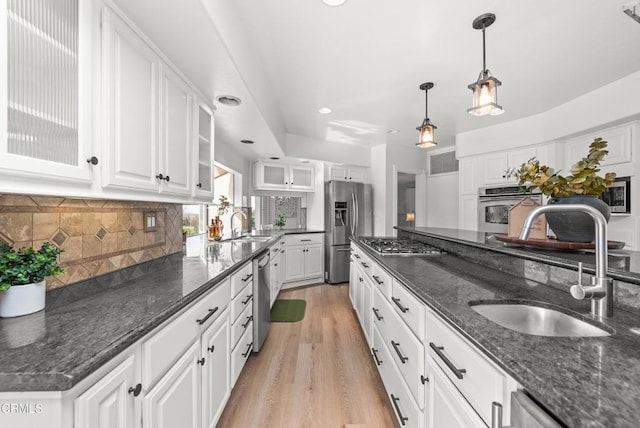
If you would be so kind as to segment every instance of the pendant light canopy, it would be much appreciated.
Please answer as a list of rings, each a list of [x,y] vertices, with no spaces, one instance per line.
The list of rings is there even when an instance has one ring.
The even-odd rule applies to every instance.
[[[485,29],[494,23],[496,18],[493,13],[487,13],[478,17],[474,20],[472,25],[474,29],[481,29],[483,41],[483,68],[478,77],[477,81],[467,86],[473,91],[473,106],[466,111],[474,116],[497,115],[504,113],[504,109],[497,103],[497,88],[502,84],[499,80],[492,76],[486,65]]]
[[[422,148],[427,148],[432,147],[438,145],[435,141],[435,130],[437,127],[431,123],[428,117],[428,90],[434,87],[434,83],[430,82],[420,84],[419,89],[425,91],[425,118],[421,126],[416,128],[419,132],[419,139],[415,146]]]

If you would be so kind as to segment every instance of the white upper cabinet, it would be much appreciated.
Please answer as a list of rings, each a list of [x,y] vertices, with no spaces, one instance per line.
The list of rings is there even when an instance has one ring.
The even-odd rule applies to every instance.
[[[565,144],[565,171],[570,171],[572,165],[587,155],[589,150],[588,146],[593,142],[595,138],[602,138],[608,142],[607,149],[609,153],[601,163],[602,167],[632,162],[632,142],[634,126],[632,123],[603,130],[567,140]],[[604,168],[605,171],[615,171],[615,168]]]
[[[356,167],[351,167],[335,165],[330,165],[329,179],[331,180],[340,181],[367,182],[367,172],[366,168]]]
[[[283,163],[275,163],[259,161],[254,163],[253,174],[255,190],[278,190],[295,191],[314,192],[314,186],[315,168],[312,166],[287,164]]]
[[[109,9],[105,7],[102,17],[102,39],[103,61],[102,65],[103,89],[103,147],[105,162],[104,170],[104,185],[158,191],[157,176],[159,136],[159,88],[158,77],[160,61],[156,54],[130,27]]]
[[[197,199],[209,202],[213,200],[214,194],[213,185],[214,139],[214,125],[212,109],[206,104],[200,103],[197,107],[197,122],[195,127],[197,138],[196,152],[195,159],[197,163],[194,170],[195,173],[193,189],[194,191],[193,196]]]
[[[92,2],[73,0],[62,0],[55,2],[21,0],[1,3],[0,12],[0,42],[3,47],[4,60],[0,68],[0,108],[4,111],[0,116],[0,175],[8,175],[12,180],[0,179],[0,191],[17,191],[16,176],[37,176],[45,187],[50,179],[90,186],[96,166],[86,160],[95,156],[94,163],[100,161],[92,149],[92,39],[91,26]]]

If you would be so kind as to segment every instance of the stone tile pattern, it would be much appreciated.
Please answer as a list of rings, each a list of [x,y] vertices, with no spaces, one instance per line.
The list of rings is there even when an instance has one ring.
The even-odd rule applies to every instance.
[[[47,290],[54,289],[182,251],[182,206],[178,204],[130,201],[75,199],[61,197],[0,194],[0,239],[17,248],[31,246],[37,249],[47,240],[65,251],[60,256],[61,265],[67,270],[65,274],[47,278]],[[157,211],[157,231],[144,233],[143,211]]]

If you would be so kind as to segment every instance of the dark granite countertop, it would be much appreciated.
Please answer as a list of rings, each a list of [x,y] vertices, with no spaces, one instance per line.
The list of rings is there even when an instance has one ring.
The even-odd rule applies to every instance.
[[[175,254],[48,293],[46,311],[15,318],[0,319],[0,391],[50,391],[67,390],[209,290],[246,262],[264,252],[283,232],[274,233],[274,238],[264,243],[231,241],[207,242],[205,236],[201,236],[201,251],[193,258]]]
[[[608,337],[572,338],[535,336],[521,333],[502,327],[484,318],[470,308],[469,301],[501,299],[527,300],[541,302],[545,306],[555,307],[589,322],[589,302],[575,300],[569,294],[552,287],[506,273],[451,255],[418,257],[378,256],[363,247],[366,252],[460,332],[508,373],[536,399],[565,424],[572,427],[636,427],[640,417],[640,337],[632,328],[640,332],[640,318],[632,313],[617,310],[614,317],[605,323],[608,329],[614,329],[616,333]],[[494,248],[493,243],[487,243],[485,234],[463,231],[424,229],[422,233],[429,233],[439,237],[447,236],[457,242]],[[527,252],[525,250],[505,249],[511,251]]]
[[[287,235],[292,234],[320,233],[325,233],[324,230],[311,229],[301,228],[297,228],[295,229],[284,229],[280,230],[276,229],[267,229],[253,230],[251,234],[253,235],[257,235],[270,236],[274,234],[283,234]]]
[[[595,273],[595,254],[592,250],[580,251],[559,251],[538,249],[505,243],[495,239],[494,234],[474,231],[453,229],[418,227],[414,228],[404,227],[397,227],[398,230],[434,237],[468,245],[476,246],[483,249],[507,254],[525,259],[537,261],[552,265],[577,269],[578,262],[583,262],[585,273]],[[618,280],[640,285],[640,252],[621,249],[619,250],[609,250],[608,254],[609,276]]]

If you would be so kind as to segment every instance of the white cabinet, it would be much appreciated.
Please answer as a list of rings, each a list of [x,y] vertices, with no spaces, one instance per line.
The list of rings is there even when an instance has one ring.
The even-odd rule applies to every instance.
[[[526,162],[533,157],[537,157],[537,147],[528,147],[520,149],[493,153],[480,156],[477,163],[481,165],[482,177],[482,185],[487,186],[499,184],[510,184],[517,185],[517,180],[514,176],[508,177],[509,171],[515,168],[519,168],[521,164]]]
[[[616,168],[607,168],[611,165],[616,165],[633,162],[632,152],[634,124],[626,124],[621,126],[605,129],[585,135],[567,140],[565,144],[565,158],[564,171],[569,171],[574,164],[588,154],[588,147],[596,138],[600,137],[608,142],[607,150],[610,151],[601,163],[603,167],[602,173],[610,171],[615,172]]]
[[[272,307],[279,293],[282,286],[282,261],[284,256],[281,252],[277,251],[272,251],[271,255],[270,266],[270,303]]]
[[[288,283],[288,287],[302,285],[316,281],[321,280],[324,274],[324,255],[323,234],[295,234],[286,236],[285,241],[286,243],[282,251],[283,257],[281,259],[284,264],[284,275],[282,279],[283,285]]]
[[[194,95],[188,84],[177,75],[134,30],[111,10],[105,6],[102,19],[102,74],[103,86],[102,117],[104,131],[102,141],[105,164],[103,171],[103,186],[187,196],[191,196],[191,151],[194,144],[193,131],[193,107]]]
[[[459,159],[459,183],[460,195],[477,194],[478,190],[478,182],[476,178],[476,170],[477,168],[476,157],[471,157],[467,158]]]
[[[203,423],[202,428],[214,428],[223,410],[231,391],[230,378],[230,361],[229,320],[226,314],[209,327],[202,336],[200,354],[204,361],[202,368],[202,411]]]
[[[74,401],[74,427],[79,428],[132,428],[136,426],[135,417],[134,395],[139,394],[140,390],[136,390],[135,375],[135,362],[134,355],[131,355]]]
[[[188,349],[163,377],[158,383],[142,400],[143,412],[143,427],[156,428],[171,428],[175,427],[198,428],[201,420],[200,413],[200,385],[201,367],[199,355],[200,351],[199,341],[195,341]]]
[[[255,190],[276,190],[299,191],[311,192],[314,191],[314,186],[315,170],[313,166],[296,165],[280,163],[257,161],[253,167],[253,182]]]
[[[196,153],[194,157],[197,163],[194,169],[194,184],[192,187],[194,191],[193,197],[197,199],[208,202],[212,201],[214,196],[213,181],[214,149],[214,127],[213,114],[211,109],[207,104],[199,103],[197,109],[197,126],[194,127],[197,136]]]
[[[345,166],[332,165],[330,168],[329,179],[331,180],[342,181],[367,182],[367,171],[365,168],[357,167],[349,167]]]

